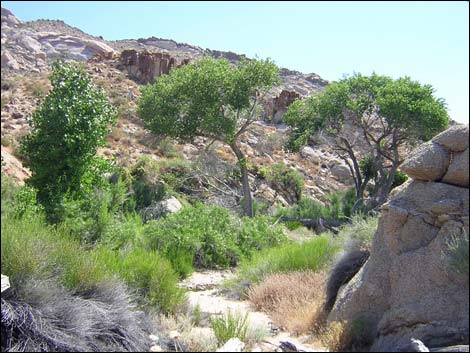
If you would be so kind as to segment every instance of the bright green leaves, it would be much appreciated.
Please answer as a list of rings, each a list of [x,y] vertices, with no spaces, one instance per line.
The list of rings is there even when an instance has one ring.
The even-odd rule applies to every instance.
[[[425,140],[429,140],[433,136],[447,127],[449,120],[444,101],[433,97],[434,91],[430,85],[422,85],[416,81],[412,81],[408,76],[391,82],[380,89],[377,99],[377,104],[379,108],[379,112],[386,120],[387,124],[406,130],[410,137]]]
[[[370,128],[364,121],[372,117],[381,127],[387,127],[389,132],[395,131],[409,139],[414,138],[427,139],[446,128],[448,121],[448,117],[443,100],[434,98],[432,86],[428,85],[423,85],[407,77],[394,80],[390,77],[374,74],[370,76],[355,75],[330,84],[320,94],[292,104],[285,115],[285,121],[294,128],[289,147],[296,150],[307,142],[310,134],[315,131],[322,129],[335,135],[341,131],[344,121],[348,119],[359,125]]]
[[[235,68],[226,60],[216,60],[209,57],[205,57],[197,62],[172,71],[168,75],[160,77],[154,84],[143,88],[138,111],[139,116],[143,119],[147,128],[156,134],[167,135],[184,140],[190,140],[196,136],[207,136],[216,137],[229,143],[229,139],[235,135],[237,126],[237,119],[245,118],[254,98],[258,92],[269,88],[278,81],[278,74],[276,66],[269,60],[261,61],[255,60],[243,61]]]
[[[28,182],[38,190],[38,199],[45,207],[50,219],[54,218],[52,214],[66,193],[70,192],[74,194],[86,192],[91,188],[94,180],[99,180],[94,175],[103,169],[103,162],[96,159],[95,155],[97,147],[103,145],[110,126],[116,119],[116,110],[108,103],[108,99],[103,90],[94,87],[89,76],[82,67],[55,61],[50,77],[52,90],[32,116],[30,124],[32,128],[31,133],[25,137],[21,147],[24,154],[27,158],[26,165],[32,170],[32,176]]]

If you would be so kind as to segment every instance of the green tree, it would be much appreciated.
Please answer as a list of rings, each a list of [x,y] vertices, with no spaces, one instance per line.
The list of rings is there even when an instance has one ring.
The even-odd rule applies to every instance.
[[[101,173],[106,167],[106,162],[102,159],[96,157],[97,146],[105,145],[105,137],[109,131],[109,125],[114,123],[117,114],[115,109],[108,103],[108,99],[104,91],[93,86],[90,76],[86,72],[83,67],[57,61],[53,63],[50,78],[52,90],[32,116],[30,121],[31,131],[22,142],[21,148],[26,158],[26,165],[33,173],[28,183],[38,190],[38,201],[44,206],[50,221],[55,222],[59,221],[58,208],[67,192],[71,195],[79,195],[88,192],[101,178]]]
[[[366,187],[370,181],[375,181],[372,194],[366,205],[369,209],[379,206],[385,202],[394,182],[398,167],[402,162],[408,149],[418,142],[427,140],[447,127],[449,120],[444,101],[433,96],[434,91],[431,85],[422,85],[408,77],[395,79],[373,73],[370,77],[357,74],[331,84],[320,94],[292,103],[284,117],[285,121],[294,128],[288,148],[295,150],[306,144],[313,133],[321,131],[332,140],[335,152],[348,166],[355,183],[357,199],[363,203]]]
[[[248,178],[248,173],[246,157],[239,146],[240,136],[249,129],[252,124],[259,116],[259,103],[262,92],[267,90],[280,81],[277,67],[269,60],[243,60],[235,68],[225,59],[216,60],[208,56],[196,62],[173,71],[168,75],[160,77],[154,84],[144,87],[139,102],[138,113],[145,123],[146,128],[158,135],[167,135],[190,143],[196,136],[205,137],[228,144],[237,158],[241,173],[241,178],[244,198],[244,210],[246,215],[253,216],[253,203]]]

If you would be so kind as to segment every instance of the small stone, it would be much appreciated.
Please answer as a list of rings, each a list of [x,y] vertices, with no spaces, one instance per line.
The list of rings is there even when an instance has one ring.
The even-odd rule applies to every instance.
[[[155,345],[150,348],[150,352],[162,352],[163,350],[159,345]]]
[[[159,337],[155,335],[151,334],[150,333],[149,338],[153,341],[157,342],[159,341]]]
[[[169,338],[174,340],[178,339],[181,335],[179,332],[174,330],[175,331],[171,331],[169,334]]]

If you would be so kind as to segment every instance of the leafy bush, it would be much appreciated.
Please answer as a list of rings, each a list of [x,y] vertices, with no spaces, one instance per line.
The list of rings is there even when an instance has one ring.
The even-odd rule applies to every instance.
[[[259,216],[254,218],[245,217],[238,221],[229,211],[221,207],[212,205],[210,206],[199,203],[194,206],[186,207],[182,210],[163,219],[149,222],[144,228],[142,239],[147,248],[159,251],[166,255],[181,276],[185,276],[192,272],[194,266],[198,268],[223,268],[236,265],[242,256],[249,256],[253,251],[281,244],[285,239],[282,228],[278,226],[272,226],[268,217]]]
[[[233,313],[229,310],[225,315],[221,316],[212,316],[210,322],[212,328],[217,339],[219,345],[222,345],[232,338],[239,338],[243,343],[246,339],[248,327],[248,311],[243,316],[240,312]]]
[[[208,268],[226,267],[235,265],[240,257],[240,252],[237,247],[237,230],[231,215],[227,210],[216,206],[206,206],[197,203],[194,207],[187,207],[177,213],[168,216],[162,220],[149,222],[145,227],[143,236],[146,246],[150,249],[159,251],[166,255],[180,275],[184,276],[189,274],[192,270],[192,266]]]
[[[38,190],[38,201],[44,206],[49,220],[53,222],[61,221],[60,211],[57,207],[61,202],[64,195],[70,192],[74,195],[81,195],[89,193],[94,187],[94,182],[101,180],[101,174],[105,165],[102,159],[96,157],[96,148],[105,144],[105,137],[108,132],[108,126],[115,121],[116,111],[109,103],[104,91],[96,88],[92,85],[90,77],[83,68],[60,62],[54,62],[50,76],[52,90],[32,116],[32,132],[22,140],[21,151],[26,157],[26,166],[32,170],[32,176],[27,182]]]
[[[279,211],[278,216],[282,216],[294,219],[316,219],[321,218],[332,221],[346,221],[352,214],[353,207],[356,201],[355,191],[354,189],[350,189],[345,192],[336,192],[330,193],[327,198],[328,200],[326,206],[313,199],[308,197],[302,197],[297,204],[288,208],[283,208]],[[294,229],[297,224],[293,224],[289,226]]]
[[[283,230],[280,226],[273,226],[269,217],[265,216],[257,216],[252,218],[248,217],[243,217],[241,221],[241,225],[239,228],[239,234],[237,239],[237,243],[241,251],[244,255],[249,256],[254,251],[258,251],[267,248],[274,247],[286,242],[286,237]]]
[[[288,198],[289,201],[294,202],[300,199],[304,186],[304,180],[302,176],[299,172],[294,169],[287,166],[281,162],[269,167],[261,167],[260,172],[261,176],[265,178],[271,185],[275,190],[281,193]]]

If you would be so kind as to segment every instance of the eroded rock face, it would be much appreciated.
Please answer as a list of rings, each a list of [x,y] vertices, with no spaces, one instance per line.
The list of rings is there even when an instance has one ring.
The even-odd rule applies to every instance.
[[[382,214],[372,247],[370,258],[357,274],[339,293],[334,307],[329,316],[328,321],[364,319],[370,324],[376,336],[372,351],[393,351],[409,343],[412,338],[422,340],[429,348],[469,342],[469,290],[468,279],[457,274],[449,265],[449,250],[448,243],[451,235],[463,236],[469,233],[469,205],[468,172],[465,180],[461,173],[453,172],[457,167],[452,167],[453,163],[457,163],[460,169],[465,153],[468,162],[468,148],[463,152],[454,151],[450,145],[443,147],[449,156],[449,167],[447,172],[453,184],[457,184],[455,180],[466,187],[448,184],[440,175],[434,180],[422,171],[429,171],[428,166],[414,162],[413,168],[420,171],[427,181],[411,180],[393,191],[391,200],[382,207]],[[452,129],[453,133],[459,134],[466,128],[468,142],[468,127],[463,126],[458,129]],[[427,163],[428,159],[424,158],[420,160]],[[417,153],[422,153],[422,147]],[[457,148],[462,149],[461,143]]]
[[[173,67],[179,67],[188,63],[190,60],[185,60],[181,62],[176,62],[176,59],[168,54],[143,51],[141,52],[131,49],[129,50],[124,50],[120,56],[120,62],[118,67],[122,70],[126,70],[130,78],[141,84],[146,84],[154,81],[155,78],[164,74],[168,74]]]

